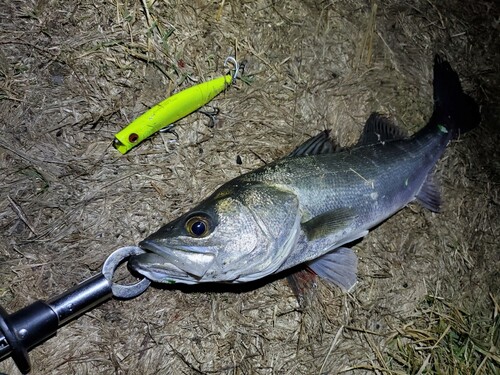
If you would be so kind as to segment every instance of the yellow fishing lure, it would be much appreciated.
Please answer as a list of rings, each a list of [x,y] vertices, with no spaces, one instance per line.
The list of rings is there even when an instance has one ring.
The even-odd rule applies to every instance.
[[[238,72],[238,65],[233,58],[229,58],[225,61],[231,61],[235,66],[236,71],[234,75],[229,74],[188,88],[168,98],[157,104],[134,120],[130,124],[115,135],[114,146],[120,153],[124,154],[147,138],[160,130],[184,117],[200,108],[207,103],[233,83]]]

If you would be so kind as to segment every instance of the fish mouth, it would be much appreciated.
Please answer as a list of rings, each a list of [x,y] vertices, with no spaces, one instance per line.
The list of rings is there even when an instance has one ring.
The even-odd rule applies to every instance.
[[[180,283],[187,284],[195,284],[199,282],[199,280],[170,263],[165,263],[165,258],[153,253],[145,253],[130,258],[128,262],[128,267],[144,277],[154,282],[170,284]]]
[[[154,282],[167,283],[173,283],[194,284],[198,283],[205,274],[215,259],[215,254],[204,249],[192,246],[185,246],[167,247],[153,240],[146,239],[140,242],[139,247],[148,252],[131,258],[128,263],[129,268]]]

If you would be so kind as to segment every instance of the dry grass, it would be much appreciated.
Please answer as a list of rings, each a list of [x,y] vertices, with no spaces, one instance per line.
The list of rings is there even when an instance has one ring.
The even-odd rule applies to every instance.
[[[497,301],[493,300],[494,310],[486,316],[474,315],[469,314],[440,298],[430,296],[422,304],[414,317],[410,318],[407,324],[398,327],[396,332],[388,339],[388,344],[391,348],[389,354],[392,359],[393,366],[402,368],[404,373],[419,374],[427,373],[474,374],[497,374],[500,370],[500,357],[498,352],[500,321],[500,311]]]
[[[58,336],[31,352],[35,374],[115,373],[120,374],[360,374],[499,373],[498,308],[500,286],[499,217],[500,156],[499,151],[499,8],[494,1],[463,2],[448,0],[441,2],[295,1],[99,1],[4,1],[0,7],[0,230],[0,303],[10,311],[57,294],[98,271],[107,255],[120,246],[134,244],[168,220],[173,219],[226,180],[286,154],[309,135],[328,127],[341,145],[354,144],[370,111],[386,112],[411,133],[424,125],[432,110],[431,65],[434,52],[443,53],[458,70],[466,88],[482,103],[483,127],[453,144],[438,167],[446,205],[438,216],[416,206],[404,210],[373,231],[356,249],[360,258],[360,284],[350,296],[320,281],[312,304],[301,310],[284,280],[239,293],[152,289],[135,301],[111,301],[60,330]],[[203,115],[192,114],[178,123],[179,141],[168,135],[158,135],[123,157],[111,147],[112,135],[150,106],[177,90],[222,74],[226,55],[248,60],[249,83],[242,82],[212,102],[222,111],[213,130]],[[11,360],[0,363],[0,372],[15,373]]]

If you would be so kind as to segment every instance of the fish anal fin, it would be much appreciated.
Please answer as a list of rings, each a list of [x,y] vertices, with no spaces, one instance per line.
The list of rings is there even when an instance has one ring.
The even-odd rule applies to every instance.
[[[300,145],[293,151],[287,157],[296,157],[314,155],[325,154],[337,152],[341,148],[337,145],[336,145],[330,137],[330,130],[324,130],[315,136],[311,137]]]
[[[370,115],[365,124],[363,132],[357,144],[359,146],[375,144],[398,139],[403,139],[407,137],[407,133],[394,124],[392,120],[385,116],[375,112]]]
[[[441,197],[439,186],[436,182],[435,174],[431,172],[423,184],[416,196],[417,201],[424,207],[428,209],[433,212],[439,212],[441,207],[442,202]]]
[[[339,231],[347,227],[355,220],[356,216],[353,209],[348,208],[339,208],[332,211],[329,211],[319,215],[301,224],[301,226],[309,241],[325,238],[337,231]]]
[[[353,250],[345,247],[339,247],[333,251],[322,256],[308,263],[308,267],[320,277],[338,286],[345,292],[350,292],[357,283],[357,257]]]

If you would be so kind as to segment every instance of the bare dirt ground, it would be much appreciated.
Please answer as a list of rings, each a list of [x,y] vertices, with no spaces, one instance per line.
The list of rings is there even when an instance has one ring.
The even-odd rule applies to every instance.
[[[119,247],[135,244],[231,178],[284,155],[308,137],[327,127],[343,147],[356,142],[366,118],[375,110],[389,115],[411,133],[424,126],[432,111],[432,58],[438,51],[458,70],[465,88],[482,104],[483,126],[452,144],[438,167],[445,205],[438,215],[413,204],[385,222],[354,247],[360,259],[359,284],[349,296],[320,280],[311,304],[301,308],[284,279],[238,292],[191,291],[154,287],[133,301],[110,301],[61,329],[57,336],[31,352],[34,374],[428,374],[499,374],[500,228],[499,87],[500,11],[496,1],[298,1],[206,1],[0,0],[0,302],[10,313],[39,299],[46,299],[99,272],[105,257]],[[178,141],[169,134],[156,135],[123,157],[111,145],[114,134],[152,105],[179,90],[226,73],[222,63],[229,54],[247,60],[247,83],[241,81],[211,103],[221,110],[215,128],[207,128],[208,118],[196,112],[177,123]],[[10,359],[0,363],[0,372],[18,373]]]

